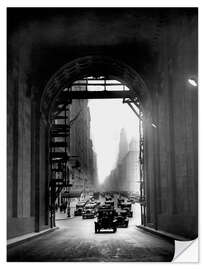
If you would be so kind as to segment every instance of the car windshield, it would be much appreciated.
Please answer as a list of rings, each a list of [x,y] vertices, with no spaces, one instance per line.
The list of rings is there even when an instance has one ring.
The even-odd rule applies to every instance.
[[[108,217],[113,215],[113,211],[99,211],[99,217]]]
[[[124,208],[131,208],[131,204],[122,204],[121,207]]]
[[[86,202],[79,201],[76,205],[76,206],[83,207],[84,206]]]

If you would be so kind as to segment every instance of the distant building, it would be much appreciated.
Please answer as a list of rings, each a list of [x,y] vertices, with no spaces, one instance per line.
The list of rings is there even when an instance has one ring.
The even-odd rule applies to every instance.
[[[123,128],[122,127],[120,134],[119,148],[118,157],[117,164],[121,164],[119,163],[123,161],[122,160],[126,155],[128,151],[128,143],[125,129]]]
[[[127,139],[124,129],[121,130],[119,146],[118,160],[116,168],[113,169],[110,174],[105,180],[104,184],[103,185],[103,189],[107,191],[116,191],[120,192],[122,191],[131,192],[139,192],[140,188],[140,182],[139,184],[140,179],[139,158],[139,143],[134,139],[133,138],[128,146]]]

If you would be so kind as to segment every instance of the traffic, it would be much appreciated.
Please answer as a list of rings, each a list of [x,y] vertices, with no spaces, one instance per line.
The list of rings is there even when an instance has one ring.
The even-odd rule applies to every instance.
[[[129,218],[132,218],[134,213],[133,214],[132,206],[136,201],[134,197],[126,196],[116,193],[117,194],[111,193],[101,193],[96,196],[92,195],[87,199],[78,200],[74,207],[73,217],[81,216],[81,219],[95,219],[94,223],[94,227],[92,229],[96,234],[101,232],[105,233],[106,232],[110,232],[115,233],[118,228],[128,228],[129,222]]]

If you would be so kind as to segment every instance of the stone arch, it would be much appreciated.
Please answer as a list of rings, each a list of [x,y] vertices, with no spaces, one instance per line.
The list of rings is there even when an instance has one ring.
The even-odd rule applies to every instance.
[[[104,76],[110,79],[114,79],[119,81],[127,86],[130,90],[135,92],[135,97],[137,97],[143,114],[143,125],[142,123],[144,142],[144,159],[143,176],[144,182],[146,173],[148,171],[147,162],[145,161],[148,154],[146,150],[147,148],[146,146],[150,140],[150,136],[155,136],[151,133],[152,125],[151,127],[152,119],[152,106],[151,95],[144,81],[138,73],[131,67],[125,63],[107,56],[86,56],[74,60],[66,64],[59,69],[50,79],[47,83],[41,97],[41,102],[40,106],[41,114],[41,119],[46,130],[48,130],[51,118],[52,110],[55,101],[65,88],[69,88],[76,81],[84,78],[90,76]],[[151,156],[155,150],[152,149],[151,148]],[[142,224],[145,224],[145,221],[142,221]],[[43,163],[43,160],[40,162]]]
[[[48,121],[52,104],[55,99],[65,87],[70,87],[73,82],[77,80],[81,79],[86,76],[106,76],[111,78],[116,79],[127,85],[131,90],[135,91],[135,95],[138,97],[143,109],[147,106],[148,110],[150,110],[151,104],[149,92],[146,85],[144,81],[138,73],[132,68],[128,65],[120,61],[107,56],[86,56],[74,60],[66,64],[59,69],[50,79],[46,85],[42,95],[41,102],[41,113]]]

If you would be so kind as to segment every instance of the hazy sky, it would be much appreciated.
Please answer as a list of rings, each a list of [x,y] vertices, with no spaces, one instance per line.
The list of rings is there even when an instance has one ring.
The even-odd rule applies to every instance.
[[[91,134],[93,142],[94,148],[97,154],[97,161],[99,182],[102,183],[106,177],[114,167],[116,161],[118,149],[120,133],[121,128],[125,128],[128,140],[129,143],[133,136],[137,140],[139,140],[139,122],[137,117],[131,109],[127,104],[123,104],[121,99],[108,99],[104,100],[89,100],[88,104],[90,109],[91,119]]]

